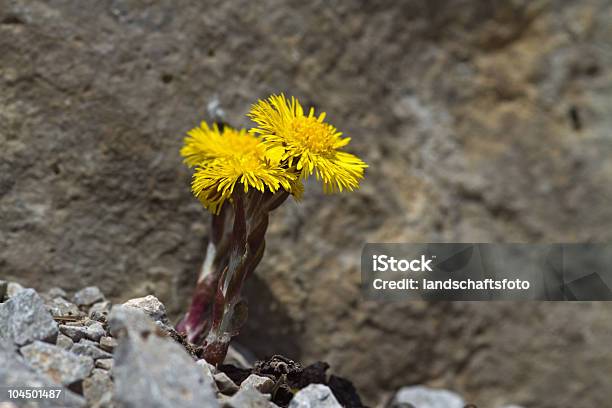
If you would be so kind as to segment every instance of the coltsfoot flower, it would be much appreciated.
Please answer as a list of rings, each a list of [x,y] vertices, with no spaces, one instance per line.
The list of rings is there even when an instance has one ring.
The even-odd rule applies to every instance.
[[[229,158],[246,154],[255,150],[260,149],[260,141],[248,133],[246,129],[238,130],[225,125],[221,131],[216,123],[211,127],[205,122],[202,122],[200,126],[189,131],[180,153],[184,158],[184,162],[190,167],[204,164],[220,158]]]
[[[202,342],[204,358],[212,364],[219,364],[224,360],[231,338],[237,334],[246,316],[246,303],[240,298],[244,281],[252,274],[262,258],[265,248],[265,234],[268,227],[270,213],[280,206],[290,194],[299,199],[304,189],[303,180],[313,174],[321,181],[326,192],[357,189],[367,166],[360,158],[341,150],[350,142],[336,128],[324,121],[325,113],[315,116],[313,108],[306,116],[300,103],[294,98],[288,100],[282,94],[254,104],[249,115],[259,126],[249,131],[208,125],[204,122],[198,127],[189,131],[181,151],[187,166],[195,168],[192,183],[192,192],[213,215],[211,219],[211,235],[192,300],[188,311],[177,327],[191,342]]]
[[[260,100],[253,105],[248,115],[258,126],[250,132],[260,134],[266,147],[268,156],[271,160],[287,164],[289,168],[295,168],[300,174],[300,178],[305,179],[315,172],[317,179],[322,181],[325,192],[333,192],[346,190],[351,191],[358,188],[360,179],[364,177],[364,170],[369,166],[356,156],[340,150],[349,143],[350,138],[343,138],[341,133],[333,126],[324,121],[326,114],[322,113],[317,117],[312,107],[307,116],[297,98],[292,97],[288,101],[283,94],[270,96],[267,100]]]
[[[199,166],[193,175],[192,186],[192,192],[212,214],[218,214],[223,203],[231,197],[238,183],[246,194],[251,189],[255,189],[261,192],[268,191],[274,193],[281,188],[289,192],[294,191],[299,194],[300,190],[296,183],[298,176],[295,172],[291,172],[266,156],[266,150],[261,140],[244,130],[237,130],[225,126],[221,132],[216,124],[211,128],[204,121],[201,126],[190,131],[181,152],[189,166]]]

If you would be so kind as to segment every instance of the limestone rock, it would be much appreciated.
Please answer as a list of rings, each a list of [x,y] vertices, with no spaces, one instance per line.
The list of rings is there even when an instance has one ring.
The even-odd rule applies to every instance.
[[[105,298],[103,294],[100,289],[96,286],[90,286],[80,290],[73,295],[73,301],[76,305],[81,306],[90,306],[97,302],[103,301]]]
[[[112,353],[115,348],[117,345],[117,341],[114,337],[105,336],[100,339],[100,348],[108,352]]]
[[[244,380],[240,385],[240,388],[249,388],[254,389],[264,394],[271,393],[275,385],[274,381],[267,377],[261,376],[254,374],[252,374]]]
[[[223,372],[218,372],[214,374],[214,379],[217,387],[220,392],[227,395],[232,395],[238,391],[239,387]]]
[[[241,389],[230,398],[224,401],[221,408],[274,408],[278,406],[270,401],[269,398],[253,389],[249,388],[250,389]]]
[[[463,408],[466,404],[464,400],[457,394],[451,391],[439,389],[434,389],[422,386],[412,386],[401,388],[394,397],[389,408],[403,408],[408,404],[420,408]]]
[[[0,349],[0,361],[3,361],[0,365],[0,384],[4,387],[8,388],[25,387],[49,387],[58,388],[58,385],[28,366],[14,355],[3,353]],[[62,387],[62,399],[61,404],[62,408],[79,408],[87,406],[85,401],[82,397]],[[56,401],[48,399],[42,399],[37,407],[46,408],[57,408],[58,405]]]
[[[55,317],[77,317],[82,314],[78,307],[74,304],[61,297],[55,297],[45,302],[45,303],[50,313]]]
[[[311,384],[296,393],[289,404],[289,408],[342,408],[329,388],[322,384]]]
[[[83,381],[83,395],[91,406],[102,405],[105,401],[109,402],[112,400],[113,384],[110,375],[107,371],[100,369],[94,369],[89,377]]]
[[[25,345],[37,340],[41,340],[54,343],[58,333],[58,329],[57,324],[46,309],[40,296],[32,289],[24,289],[0,305],[0,336],[11,339],[17,345]]]
[[[74,342],[78,342],[82,339],[88,339],[97,342],[104,336],[105,336],[106,332],[103,326],[100,322],[95,321],[91,321],[84,325],[60,325],[59,328],[60,332],[71,338]]]
[[[5,297],[9,299],[14,297],[19,293],[25,289],[22,285],[16,282],[8,282],[7,287],[6,293]]]
[[[71,350],[74,353],[80,355],[89,356],[95,360],[103,358],[111,358],[113,355],[99,348],[99,344],[90,340],[85,339],[81,339],[79,342],[74,344]]]
[[[113,372],[115,383],[115,401],[118,407],[135,407],[152,406],[162,408],[180,407],[193,408],[204,406],[214,408],[219,406],[212,387],[201,370],[181,346],[169,338],[157,334],[150,326],[156,327],[143,312],[133,308],[122,307],[114,308],[109,317],[112,330],[119,331],[121,335],[118,346],[115,350]],[[127,324],[133,321],[137,324]]]
[[[155,321],[162,322],[160,323],[168,324],[165,306],[153,295],[148,295],[144,297],[131,299],[124,303],[124,306],[129,307],[137,308],[142,310]]]
[[[25,346],[19,350],[28,364],[57,383],[64,385],[69,385],[78,381],[82,380],[89,375],[94,366],[93,359],[89,357],[76,355],[57,346],[35,340],[32,344]]]

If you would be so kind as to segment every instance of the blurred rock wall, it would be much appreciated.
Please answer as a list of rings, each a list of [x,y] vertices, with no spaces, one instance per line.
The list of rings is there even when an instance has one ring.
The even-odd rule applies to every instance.
[[[360,300],[359,254],[364,242],[493,241],[546,242],[607,241],[612,237],[612,68],[612,6],[609,1],[447,0],[423,1],[133,1],[0,0],[0,276],[42,289],[56,284],[70,290],[94,283],[118,300],[154,292],[176,316],[187,302],[206,238],[208,216],[189,193],[189,171],[182,166],[178,152],[184,132],[206,117],[206,104],[218,100],[232,124],[249,125],[244,115],[255,100],[282,90],[328,113],[328,120],[353,139],[351,148],[371,165],[359,193],[324,197],[318,185],[309,185],[303,203],[288,203],[273,215],[266,257],[248,287],[251,319],[239,340],[260,355],[281,352],[304,361],[328,360],[338,373],[352,378],[371,404],[383,400],[389,391],[406,384],[422,383],[456,389],[481,407],[511,402],[533,407],[606,406],[612,394],[604,385],[612,368],[610,316],[612,304],[500,303],[375,304]]]

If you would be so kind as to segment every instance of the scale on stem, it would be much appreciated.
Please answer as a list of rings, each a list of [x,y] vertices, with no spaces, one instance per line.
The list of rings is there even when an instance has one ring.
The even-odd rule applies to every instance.
[[[249,130],[204,123],[188,132],[181,153],[187,166],[195,169],[192,181],[192,192],[212,214],[210,240],[189,309],[177,327],[178,331],[187,335],[189,341],[203,344],[205,360],[216,365],[224,360],[231,338],[237,335],[247,316],[246,303],[240,298],[244,282],[260,262],[265,248],[265,237],[270,212],[277,208],[290,196],[299,200],[304,190],[303,181],[314,174],[326,193],[352,191],[358,188],[367,165],[356,156],[341,150],[351,141],[325,121],[325,112],[316,117],[313,108],[306,114],[297,99],[280,94],[272,96],[253,105],[248,115],[258,126]]]

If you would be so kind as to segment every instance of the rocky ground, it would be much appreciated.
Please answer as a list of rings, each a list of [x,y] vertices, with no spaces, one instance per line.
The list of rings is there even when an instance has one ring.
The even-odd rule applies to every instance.
[[[138,407],[199,408],[206,407],[245,408],[287,407],[292,408],[365,408],[350,381],[327,373],[329,365],[319,362],[305,367],[287,358],[276,356],[252,364],[232,347],[224,364],[214,367],[198,357],[200,349],[188,343],[169,326],[164,305],[154,296],[131,299],[122,304],[112,305],[97,287],[86,287],[69,297],[62,289],[54,288],[42,294],[13,282],[0,281],[0,372],[0,388],[5,387],[54,387],[63,389],[62,400],[41,400],[40,407],[90,407],[105,408]],[[454,392],[414,386],[401,388],[386,406],[390,408],[463,408],[466,402]],[[0,400],[0,407],[37,406],[32,402],[14,400],[4,403]]]

